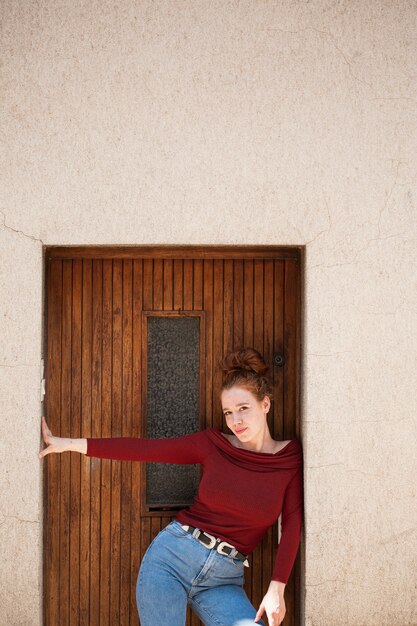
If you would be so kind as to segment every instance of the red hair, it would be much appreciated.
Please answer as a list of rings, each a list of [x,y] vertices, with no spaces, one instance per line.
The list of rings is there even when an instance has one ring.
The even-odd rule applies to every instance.
[[[272,400],[272,391],[271,386],[266,374],[269,369],[263,358],[259,352],[253,348],[248,347],[237,351],[230,352],[223,358],[222,363],[223,377],[222,390],[229,389],[235,385],[246,388],[256,397],[258,401],[262,401],[266,395]]]

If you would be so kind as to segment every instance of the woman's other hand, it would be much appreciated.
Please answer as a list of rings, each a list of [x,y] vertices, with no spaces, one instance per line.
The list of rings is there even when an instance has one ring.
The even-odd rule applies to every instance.
[[[263,598],[258,610],[254,621],[257,622],[265,611],[268,619],[268,626],[279,626],[284,619],[286,611],[284,596],[283,591],[279,591],[273,583],[276,581],[272,581],[269,589]]]
[[[77,439],[64,438],[53,436],[47,424],[44,416],[42,416],[41,426],[42,432],[42,437],[47,447],[38,453],[38,457],[41,459],[48,454],[53,453],[61,453],[67,451],[73,451],[86,454],[87,450],[87,441],[85,438]]]
[[[48,454],[53,453],[60,453],[65,451],[66,447],[65,445],[68,440],[63,438],[58,437],[54,437],[47,424],[44,416],[42,416],[41,421],[42,438],[47,446],[46,448],[39,452],[38,456],[40,459]]]

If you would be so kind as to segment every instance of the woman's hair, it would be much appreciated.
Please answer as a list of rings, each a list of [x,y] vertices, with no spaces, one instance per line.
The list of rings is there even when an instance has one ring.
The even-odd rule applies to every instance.
[[[272,387],[266,375],[269,368],[260,353],[253,348],[249,347],[236,351],[230,352],[223,358],[222,363],[223,377],[222,390],[229,389],[235,385],[243,387],[250,391],[261,402],[266,395],[272,400]]]

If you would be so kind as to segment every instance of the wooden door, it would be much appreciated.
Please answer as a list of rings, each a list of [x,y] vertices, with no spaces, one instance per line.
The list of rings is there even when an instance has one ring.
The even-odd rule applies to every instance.
[[[46,248],[45,327],[46,391],[44,412],[53,433],[66,437],[147,436],[148,326],[150,318],[193,318],[198,319],[198,428],[213,426],[225,431],[219,398],[221,382],[220,359],[225,352],[243,346],[254,346],[272,366],[275,393],[269,417],[272,435],[279,440],[299,436],[301,292],[301,248],[213,247]],[[141,558],[152,539],[175,516],[175,507],[150,507],[145,498],[147,464],[95,459],[74,453],[47,456],[44,463],[44,623],[48,625],[139,625],[134,592]],[[257,608],[269,584],[279,538],[279,524],[273,526],[251,558],[244,587]],[[299,554],[285,593],[287,609],[285,625],[299,624]],[[187,624],[195,626],[201,622],[188,610]]]

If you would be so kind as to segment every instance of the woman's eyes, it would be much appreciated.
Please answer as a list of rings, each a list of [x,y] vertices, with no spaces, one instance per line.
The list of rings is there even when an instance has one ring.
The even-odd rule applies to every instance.
[[[227,417],[230,413],[230,411],[226,411],[225,413],[224,411],[224,416]],[[245,410],[249,407],[243,406],[239,408],[241,409],[239,410]]]

